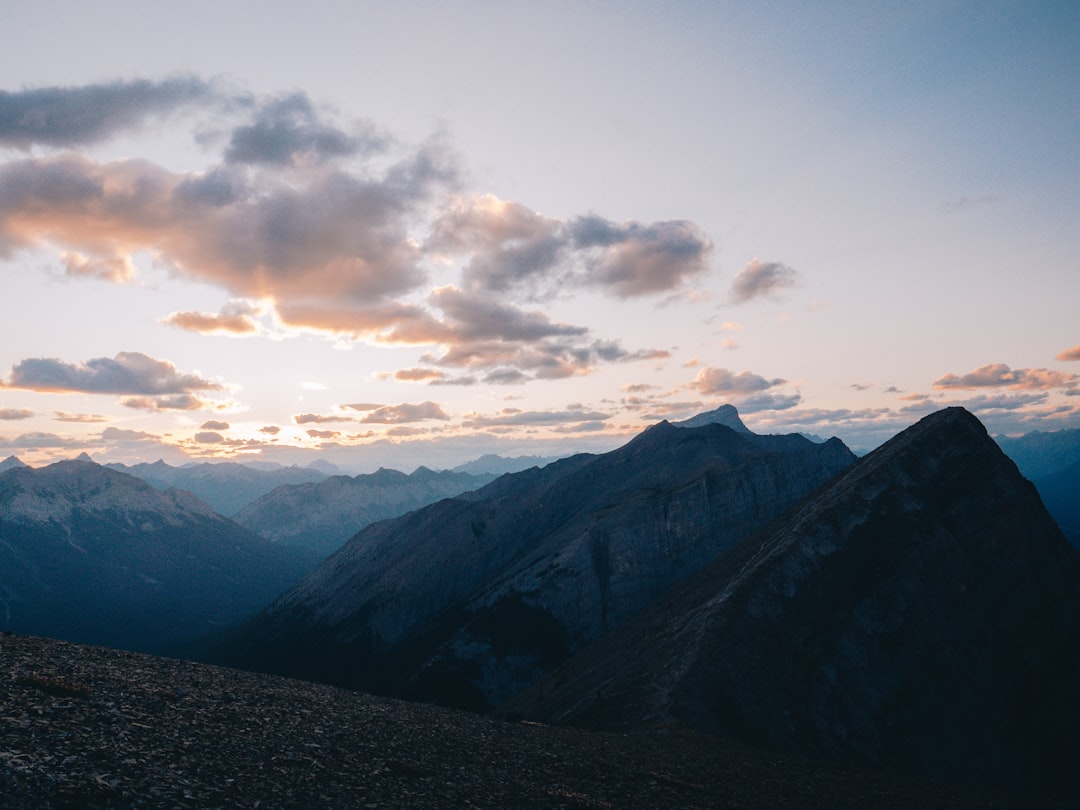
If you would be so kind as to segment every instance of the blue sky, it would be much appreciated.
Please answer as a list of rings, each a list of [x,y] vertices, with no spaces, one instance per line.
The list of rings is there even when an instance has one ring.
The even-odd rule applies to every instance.
[[[321,455],[356,471],[379,467],[450,466],[485,452],[553,454],[612,448],[646,425],[733,402],[753,430],[834,435],[866,450],[939,406],[965,404],[997,434],[1080,427],[1079,221],[1080,7],[1073,3],[588,3],[439,3],[189,4],[173,8],[107,3],[5,4],[0,50],[0,262],[7,302],[0,345],[0,451],[36,464],[86,451],[102,461],[254,457],[300,464]]]

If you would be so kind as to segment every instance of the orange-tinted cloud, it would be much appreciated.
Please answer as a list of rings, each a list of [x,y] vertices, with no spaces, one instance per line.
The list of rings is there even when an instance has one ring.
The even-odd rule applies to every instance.
[[[1077,345],[1069,349],[1064,350],[1054,358],[1061,361],[1080,361],[1080,344]]]
[[[19,409],[5,408],[0,410],[0,420],[9,421],[28,419],[36,415],[33,411],[26,409]]]
[[[737,374],[724,368],[702,368],[689,386],[701,394],[709,396],[724,395],[746,395],[755,394],[786,383],[785,379],[775,378],[770,380],[748,371],[744,371]]]
[[[217,431],[224,431],[230,429],[230,425],[228,422],[217,420],[209,420],[200,425],[200,430]]]
[[[248,335],[256,333],[258,329],[256,322],[250,317],[251,312],[240,312],[212,314],[196,312],[174,312],[163,319],[163,323],[201,334],[215,334]]]
[[[13,366],[5,386],[44,392],[75,392],[109,394],[141,394],[154,396],[187,393],[193,391],[221,391],[224,386],[193,375],[179,373],[170,361],[156,359],[138,352],[120,352],[113,358],[94,358],[82,364],[72,364],[53,358],[32,358],[21,361]]]
[[[937,390],[954,389],[971,389],[985,387],[998,387],[1016,390],[1047,390],[1057,388],[1074,388],[1080,380],[1080,375],[1072,374],[1045,369],[1012,369],[1006,364],[996,363],[982,366],[967,374],[960,376],[953,374],[947,374],[934,381],[933,386]]]
[[[311,413],[295,414],[293,420],[297,425],[310,424],[316,424],[340,422],[348,422],[355,421],[354,417],[338,415],[322,415]]]
[[[426,401],[421,403],[413,404],[406,403],[390,406],[384,406],[373,410],[366,414],[360,421],[367,424],[395,424],[410,423],[428,420],[449,420],[449,416],[438,403]]]

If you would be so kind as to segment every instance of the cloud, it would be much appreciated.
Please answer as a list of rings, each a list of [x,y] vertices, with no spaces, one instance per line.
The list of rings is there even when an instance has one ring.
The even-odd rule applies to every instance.
[[[293,420],[297,425],[308,424],[317,424],[339,422],[347,422],[356,421],[354,417],[339,415],[320,415],[312,413],[295,414]]]
[[[190,411],[209,409],[214,410],[221,410],[229,407],[224,403],[215,403],[187,393],[160,396],[143,396],[129,397],[121,399],[122,405],[133,409],[151,411],[167,411],[171,410]]]
[[[341,435],[340,432],[336,431],[316,429],[309,429],[305,431],[309,437],[319,439],[332,439]]]
[[[164,318],[161,322],[175,327],[200,334],[252,335],[258,333],[259,325],[252,317],[259,314],[258,308],[248,302],[230,302],[219,314],[195,312],[174,312]]]
[[[610,414],[588,410],[578,407],[572,407],[562,411],[527,411],[511,408],[501,410],[498,414],[490,416],[474,414],[462,423],[465,428],[485,428],[511,426],[515,427],[532,426],[562,425],[567,423],[602,422],[611,418]]]
[[[384,406],[374,403],[365,403],[359,402],[357,403],[350,403],[341,405],[342,408],[352,410],[363,412],[375,410]]]
[[[466,261],[463,277],[466,288],[498,293],[512,291],[525,292],[538,300],[565,293],[570,289],[594,289],[620,299],[673,292],[690,279],[707,272],[712,243],[693,223],[684,221],[615,223],[594,214],[563,221],[547,217],[519,203],[501,200],[490,194],[453,201],[434,222],[427,249],[434,254],[465,255]]]
[[[200,429],[205,430],[222,431],[230,429],[230,425],[228,422],[216,420],[208,420],[201,425]]]
[[[701,369],[689,387],[704,395],[746,395],[758,393],[786,383],[785,379],[775,378],[770,380],[748,371],[744,371],[736,374],[728,370],[710,367]]]
[[[788,394],[760,393],[741,398],[738,402],[738,408],[741,413],[754,413],[764,411],[780,411],[793,408],[801,404],[801,395],[797,393]]]
[[[14,92],[0,91],[0,145],[26,150],[36,145],[55,147],[71,147],[101,142],[122,131],[138,127],[147,120],[193,104],[202,105],[221,98],[219,92],[209,83],[191,76],[178,76],[157,82],[143,79],[72,87],[45,87]]]
[[[57,448],[67,450],[96,447],[98,443],[90,439],[78,439],[73,437],[35,431],[22,434],[11,440],[0,436],[0,448],[25,450]]]
[[[33,411],[26,409],[19,409],[5,408],[0,410],[0,420],[5,421],[13,421],[31,418],[36,415]]]
[[[947,374],[934,381],[933,386],[937,390],[960,389],[970,389],[984,387],[1000,387],[1015,390],[1047,390],[1057,388],[1075,388],[1080,379],[1080,375],[1072,374],[1045,369],[1012,369],[1006,364],[996,363],[982,366],[967,374],[960,376],[953,374]]]
[[[30,358],[15,364],[5,386],[42,392],[153,395],[185,394],[194,391],[221,391],[223,386],[194,375],[180,374],[170,361],[156,359],[138,352],[120,352],[113,358],[94,358],[83,364],[72,364],[53,358]]]
[[[160,442],[160,437],[154,434],[146,432],[127,429],[122,429],[114,427],[108,427],[103,430],[101,434],[102,439],[109,442]]]
[[[103,423],[109,421],[107,417],[95,414],[73,414],[62,411],[54,411],[54,421],[74,423]]]
[[[198,432],[193,437],[195,442],[203,444],[216,444],[221,443],[226,440],[220,433],[212,431],[208,431],[204,432]]]
[[[442,379],[446,377],[445,373],[434,369],[418,368],[400,369],[393,374],[394,379],[401,381],[416,382],[428,381]]]
[[[279,434],[282,429],[278,426],[265,426],[261,428],[260,427],[259,432],[268,435],[275,436]]]
[[[65,274],[71,277],[92,278],[119,283],[128,283],[134,278],[135,270],[132,260],[129,256],[122,256],[110,258],[91,258],[77,252],[63,252],[60,257],[65,270]]]
[[[367,424],[396,424],[409,423],[430,420],[446,420],[451,419],[439,404],[429,401],[416,404],[405,403],[397,405],[379,407],[369,412],[360,421]]]
[[[253,122],[234,129],[224,155],[226,161],[232,163],[286,166],[304,163],[320,164],[332,160],[359,154],[371,154],[383,151],[390,140],[370,124],[357,124],[351,133],[321,122],[310,99],[303,93],[297,92],[264,102],[258,111]]]
[[[1063,351],[1057,355],[1055,359],[1062,361],[1080,361],[1080,344],[1077,345]]]
[[[763,262],[754,258],[734,277],[728,299],[733,303],[742,303],[758,297],[773,297],[779,290],[794,286],[798,278],[795,270],[781,262]]]

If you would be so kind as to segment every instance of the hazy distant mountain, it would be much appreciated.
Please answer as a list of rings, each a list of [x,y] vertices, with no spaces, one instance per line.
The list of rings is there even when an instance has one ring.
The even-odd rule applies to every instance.
[[[475,475],[499,475],[518,472],[534,467],[542,467],[559,459],[558,457],[522,456],[509,458],[492,454],[488,454],[481,457],[457,466],[452,471],[456,473],[465,473]]]
[[[399,516],[439,500],[481,487],[493,479],[493,475],[472,475],[454,472],[437,472],[421,467],[409,476],[394,470],[380,469],[377,473],[353,476],[333,476],[319,482],[280,486],[235,514],[236,522],[274,542],[309,549],[324,558],[336,550],[361,529],[376,521]]]
[[[1069,429],[1058,431],[1046,432],[1036,431],[1017,437],[998,436],[994,439],[1001,448],[1017,465],[1024,476],[1031,480],[1044,478],[1080,461],[1080,429]]]
[[[261,469],[235,462],[201,463],[175,467],[160,461],[129,466],[121,464],[107,464],[109,468],[133,475],[162,490],[174,487],[192,492],[223,515],[231,516],[258,498],[279,486],[321,481],[328,477],[325,473],[310,467],[285,467],[275,466],[269,469]]]
[[[9,469],[25,467],[27,466],[16,456],[12,455],[0,462],[0,473],[1,473]]]
[[[621,729],[674,724],[857,766],[873,766],[1024,791],[1037,806],[1039,793],[1071,785],[1080,750],[1080,692],[1080,556],[1067,545],[1033,489],[969,413],[955,407],[931,415],[863,459],[768,530],[729,551],[647,612],[606,638],[513,702],[506,710],[548,722]]]
[[[728,547],[758,528],[855,461],[838,439],[819,446],[797,436],[753,436],[716,424],[685,430],[661,422],[618,450],[599,456],[580,455],[497,479],[483,489],[368,527],[231,641],[224,661],[353,686],[478,707],[501,700],[632,615]]]
[[[1047,509],[1057,522],[1073,546],[1080,551],[1080,457],[1071,464],[1054,472],[1032,480],[1040,494]]]
[[[294,583],[315,564],[313,555],[277,547],[224,518],[190,493],[175,489],[162,492],[135,477],[90,462],[74,460],[56,463],[39,469],[13,468],[0,475],[0,621],[2,628],[84,642],[143,650],[168,651],[177,643],[242,618]]]

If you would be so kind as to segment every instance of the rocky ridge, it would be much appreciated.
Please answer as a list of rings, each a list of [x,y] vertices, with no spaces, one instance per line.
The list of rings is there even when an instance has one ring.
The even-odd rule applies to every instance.
[[[980,422],[962,409],[947,409],[924,419],[859,462],[766,531],[726,553],[646,613],[609,636],[503,708],[508,714],[593,728],[686,727],[748,741],[765,748],[975,784],[1005,786],[1033,797],[1069,794],[1079,746],[1074,730],[1080,719],[1080,558],[1067,544],[1032,487],[988,437]]]

